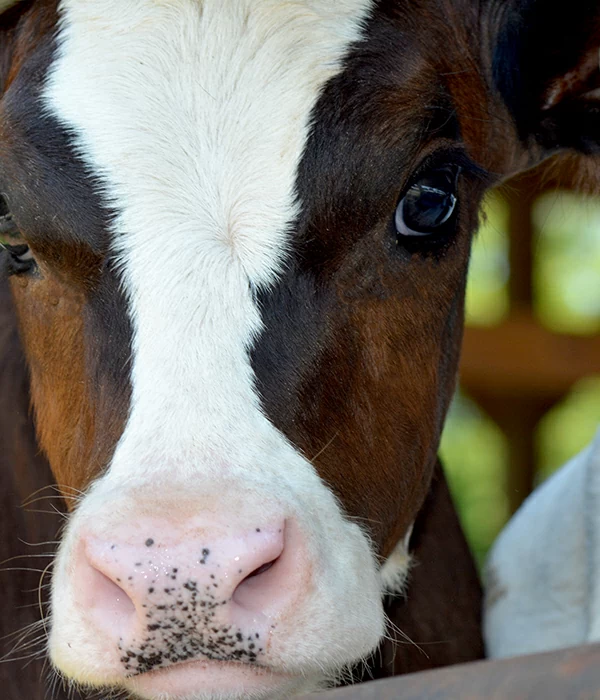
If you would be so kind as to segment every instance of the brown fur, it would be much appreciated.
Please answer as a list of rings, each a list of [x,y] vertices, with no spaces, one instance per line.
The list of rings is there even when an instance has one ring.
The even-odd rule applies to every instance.
[[[0,510],[0,589],[2,593],[2,613],[0,621],[1,654],[5,654],[13,650],[8,659],[16,659],[33,654],[37,658],[9,661],[0,664],[0,683],[4,700],[46,700],[48,691],[44,680],[51,677],[45,657],[43,628],[23,637],[20,645],[21,634],[27,627],[41,619],[40,602],[45,615],[47,611],[47,587],[50,577],[50,569],[42,577],[42,572],[52,560],[52,556],[39,558],[40,554],[52,554],[62,520],[59,514],[63,509],[61,500],[51,486],[53,482],[49,466],[38,447],[31,415],[28,374],[17,331],[16,319],[8,285],[0,278]],[[66,700],[67,695],[59,684],[51,700]],[[30,647],[26,645],[38,638],[39,642]]]
[[[401,674],[475,660],[484,657],[483,640],[481,634],[481,588],[480,581],[464,536],[440,465],[438,464],[430,491],[417,518],[411,540],[411,551],[414,558],[414,564],[405,594],[387,602],[386,611],[396,630],[389,630],[394,642],[387,641],[382,644],[380,656],[375,655],[374,664],[377,677]]]
[[[0,18],[5,73],[0,79],[7,86],[0,104],[0,187],[4,185],[22,233],[39,263],[35,275],[12,278],[11,288],[30,372],[31,394],[39,443],[52,466],[55,479],[66,495],[83,491],[108,462],[124,424],[128,403],[127,362],[109,351],[122,332],[112,326],[111,309],[119,292],[109,281],[114,275],[107,259],[104,225],[90,210],[89,185],[82,187],[82,166],[62,148],[66,136],[60,133],[54,142],[45,135],[46,123],[31,111],[36,108],[52,44],[56,19],[56,0],[42,0],[36,3],[24,3]],[[56,181],[54,169],[59,168],[63,177]],[[120,352],[126,356],[129,351],[125,346]],[[108,333],[99,330],[108,324]],[[119,367],[103,366],[107,362]]]
[[[437,312],[425,316],[419,311],[423,300],[416,285],[420,274],[425,277],[437,264],[429,260],[416,268],[413,279],[399,279],[398,272],[382,261],[378,279],[372,281],[386,291],[386,298],[372,298],[370,286],[360,295],[359,271],[340,271],[340,278],[351,274],[355,280],[352,303],[345,302],[334,316],[342,321],[337,341],[347,348],[354,345],[354,352],[340,356],[332,343],[332,357],[322,363],[321,370],[307,389],[304,404],[312,403],[312,411],[299,416],[293,440],[310,456],[331,440],[329,446],[314,460],[320,474],[334,489],[349,513],[358,514],[366,523],[383,557],[387,556],[415,518],[428,490],[445,411],[455,386],[454,365],[462,331],[462,302],[449,296],[443,278],[426,303]],[[446,335],[446,318],[454,316],[453,340]],[[344,402],[332,403],[332,397],[342,397]],[[464,270],[460,284],[464,284]]]
[[[84,488],[93,474],[97,472],[98,466],[91,464],[91,450],[93,445],[94,423],[93,404],[90,399],[85,363],[82,313],[83,299],[81,294],[53,280],[47,271],[43,269],[44,283],[32,282],[26,278],[15,278],[12,282],[16,309],[20,323],[21,338],[28,351],[28,362],[30,373],[31,399],[34,406],[39,442],[53,468],[57,482],[76,493]]]

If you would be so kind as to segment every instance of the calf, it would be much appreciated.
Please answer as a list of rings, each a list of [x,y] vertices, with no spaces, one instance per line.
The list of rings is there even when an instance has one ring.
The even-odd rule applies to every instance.
[[[488,186],[564,147],[593,152],[598,146],[598,10],[591,2],[574,3],[567,16],[540,1],[448,0],[308,0],[293,2],[270,0],[28,0],[6,10],[0,21],[0,224],[9,243],[2,256],[24,356],[38,442],[71,512],[53,568],[48,650],[54,667],[76,685],[148,698],[289,697],[330,683],[378,647],[385,630],[384,596],[403,589],[410,569],[409,536],[416,521],[416,560],[411,593],[425,619],[408,606],[387,604],[394,621],[442,629],[447,620],[458,638],[464,609],[468,636],[445,661],[480,656],[477,585],[468,564],[452,572],[453,552],[466,555],[442,480],[431,489],[439,437],[456,380],[469,249],[481,199]],[[387,656],[384,673],[407,669]]]

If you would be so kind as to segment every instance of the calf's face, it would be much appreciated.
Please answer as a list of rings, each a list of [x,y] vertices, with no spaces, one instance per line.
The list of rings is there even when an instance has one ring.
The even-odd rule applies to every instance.
[[[404,540],[427,492],[443,420],[454,387],[470,239],[482,193],[490,183],[558,145],[518,131],[532,116],[509,111],[512,83],[497,69],[513,20],[492,3],[444,2],[220,0],[122,1],[42,0],[13,8],[0,17],[0,158],[1,224],[11,245],[4,254],[27,358],[39,441],[66,496],[78,495],[54,568],[50,646],[51,661],[68,678],[83,685],[128,691],[142,698],[282,697],[318,687],[373,650],[385,629],[381,598],[386,585],[399,585],[407,573]]]

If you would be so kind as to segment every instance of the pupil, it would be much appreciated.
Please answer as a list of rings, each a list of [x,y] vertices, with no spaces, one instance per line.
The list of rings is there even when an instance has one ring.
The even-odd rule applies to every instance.
[[[423,185],[415,185],[409,189],[405,198],[404,207],[404,223],[411,229],[418,232],[425,232],[439,227],[449,219],[455,207],[456,199],[454,195],[434,187]]]

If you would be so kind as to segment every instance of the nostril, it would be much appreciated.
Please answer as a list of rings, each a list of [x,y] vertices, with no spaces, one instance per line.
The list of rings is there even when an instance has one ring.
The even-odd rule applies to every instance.
[[[277,596],[280,562],[281,556],[277,558],[260,566],[241,581],[238,585],[233,594],[232,599],[236,604],[247,610],[255,612],[263,611],[267,603]]]
[[[90,565],[91,567],[93,580],[91,590],[93,593],[93,598],[92,605],[107,613],[112,613],[117,617],[129,616],[135,614],[136,609],[133,601],[121,585],[110,578],[94,566]]]
[[[268,571],[274,566],[277,561],[279,557],[278,558],[261,566],[255,570],[246,577],[245,581],[249,579],[254,578]]]

